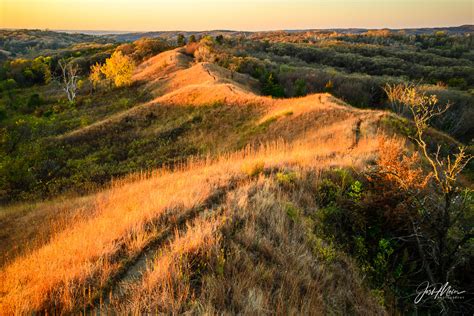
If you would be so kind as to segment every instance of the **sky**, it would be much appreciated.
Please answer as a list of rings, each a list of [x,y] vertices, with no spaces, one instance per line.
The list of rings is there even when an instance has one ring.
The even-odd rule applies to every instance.
[[[474,0],[275,0],[206,0],[200,1],[184,0],[45,0],[0,0],[0,28],[33,28],[59,30],[101,30],[134,31],[172,30],[197,31],[218,29],[247,30],[251,31],[264,30],[361,27],[362,28],[399,28],[449,26],[457,26],[465,24],[474,24]]]

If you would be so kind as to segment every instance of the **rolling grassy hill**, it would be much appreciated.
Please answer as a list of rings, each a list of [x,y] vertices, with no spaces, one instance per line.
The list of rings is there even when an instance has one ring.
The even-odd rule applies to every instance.
[[[239,74],[209,63],[197,63],[180,48],[159,54],[139,65],[133,77],[137,87],[150,95],[147,101],[48,139],[52,143],[98,151],[111,144],[130,150],[130,143],[144,141],[134,149],[140,152],[108,163],[118,168],[131,163],[146,167],[157,156],[170,166],[134,174],[114,181],[99,192],[80,197],[65,197],[34,204],[18,204],[0,212],[0,267],[0,311],[6,314],[39,312],[76,313],[88,312],[153,313],[267,314],[357,314],[382,315],[387,313],[380,295],[370,289],[354,259],[334,245],[334,241],[324,238],[319,224],[322,220],[320,210],[331,205],[328,201],[336,191],[357,203],[359,191],[355,175],[376,162],[383,141],[388,139],[386,121],[394,117],[388,112],[356,109],[328,94],[314,94],[299,98],[275,99],[259,95],[259,83],[247,75]],[[403,140],[393,140],[402,149],[405,145]],[[329,186],[327,177],[332,177],[334,187]]]

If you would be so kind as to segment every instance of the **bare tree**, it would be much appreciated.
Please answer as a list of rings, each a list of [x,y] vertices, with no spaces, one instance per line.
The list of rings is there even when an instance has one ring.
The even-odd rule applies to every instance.
[[[79,78],[78,73],[79,69],[77,65],[70,62],[69,63],[62,59],[58,62],[61,69],[61,81],[63,90],[65,91],[69,102],[74,102],[78,88],[78,82]]]

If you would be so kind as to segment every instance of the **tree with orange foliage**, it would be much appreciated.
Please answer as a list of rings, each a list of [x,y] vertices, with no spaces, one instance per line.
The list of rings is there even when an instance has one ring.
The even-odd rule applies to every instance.
[[[420,166],[420,155],[416,152],[411,155],[409,155],[403,152],[403,141],[396,139],[381,138],[379,146],[380,154],[378,158],[378,164],[382,169],[385,176],[389,181],[396,182],[404,190],[423,190],[427,185],[432,175],[430,172],[427,176]]]
[[[394,146],[393,141],[387,140],[382,141],[380,155],[378,162],[381,174],[387,179],[395,183],[399,189],[406,191],[413,198],[412,213],[408,215],[411,222],[413,237],[418,249],[425,272],[431,284],[450,282],[456,267],[468,258],[474,247],[473,225],[469,222],[472,217],[472,191],[464,190],[458,183],[459,176],[472,158],[464,146],[459,146],[457,154],[448,154],[442,155],[440,144],[435,151],[430,150],[425,135],[430,125],[430,120],[446,112],[450,104],[440,105],[436,96],[423,93],[416,85],[402,85],[385,86],[389,101],[397,108],[404,107],[411,113],[415,129],[414,134],[410,137],[420,152],[409,156],[401,151],[401,146]],[[439,303],[444,313],[448,313],[449,307],[447,301],[440,299]],[[423,160],[427,162],[428,176],[420,167],[420,153]]]

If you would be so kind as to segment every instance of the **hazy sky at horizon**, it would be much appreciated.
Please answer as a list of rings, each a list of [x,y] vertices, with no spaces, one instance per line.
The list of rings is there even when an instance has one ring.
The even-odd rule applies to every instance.
[[[350,27],[379,28],[385,27],[394,28],[453,26],[465,24],[474,24],[474,0],[276,0],[206,0],[202,1],[182,0],[163,1],[157,0],[0,0],[0,28],[29,28],[75,30],[127,30],[131,31],[172,30],[206,30],[215,29],[260,30],[323,28],[346,28]]]

